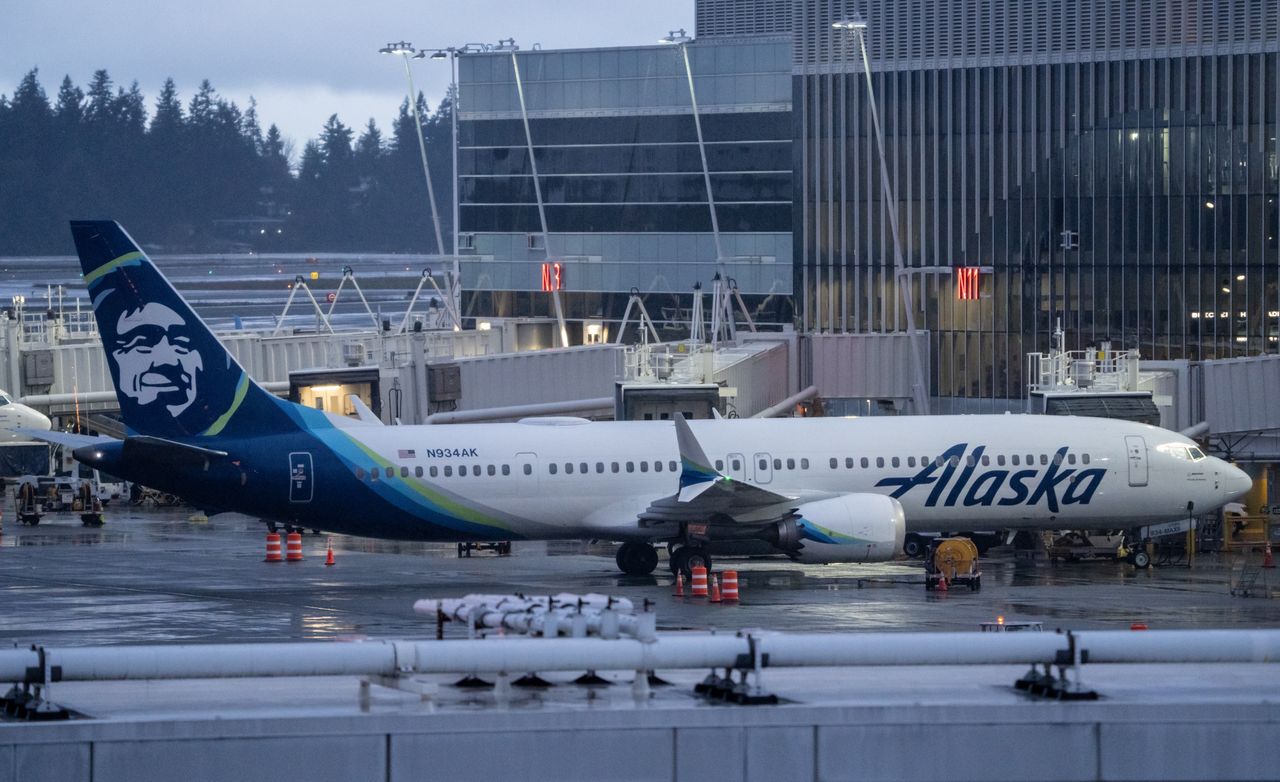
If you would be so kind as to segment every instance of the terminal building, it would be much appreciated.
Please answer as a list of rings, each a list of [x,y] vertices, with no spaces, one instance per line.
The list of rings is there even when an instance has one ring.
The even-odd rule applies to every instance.
[[[657,320],[686,321],[695,282],[707,288],[716,273],[732,278],[762,321],[789,324],[814,345],[806,372],[821,364],[828,346],[846,353],[885,338],[890,350],[867,350],[869,356],[902,355],[907,319],[899,285],[911,286],[916,328],[928,334],[924,370],[932,412],[983,412],[1023,408],[1025,354],[1047,350],[1059,322],[1075,349],[1111,343],[1158,361],[1211,360],[1280,351],[1280,224],[1276,113],[1280,97],[1280,11],[1275,4],[1242,0],[1014,1],[697,0],[693,42],[620,49],[488,52],[460,58],[461,245],[471,312],[498,315],[551,314],[550,290],[558,287],[568,321],[600,319],[613,328],[633,288],[647,298]],[[865,18],[872,80],[882,121],[892,201],[884,196],[861,56],[851,32],[831,27],[844,18]],[[896,272],[888,209],[897,210],[905,270]],[[855,392],[828,410],[863,410]],[[910,410],[909,391],[882,392]]]

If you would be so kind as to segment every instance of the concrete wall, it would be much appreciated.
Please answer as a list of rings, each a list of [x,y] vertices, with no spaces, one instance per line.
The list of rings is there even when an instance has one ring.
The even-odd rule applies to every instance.
[[[1102,703],[1025,703],[997,706],[943,705],[789,706],[766,708],[697,705],[633,710],[544,710],[309,718],[286,714],[261,719],[23,724],[6,723],[0,729],[0,782],[147,782],[165,780],[309,781],[373,779],[397,782],[412,780],[658,780],[700,782],[727,780],[890,780],[936,782],[951,780],[1275,780],[1280,773],[1280,712],[1268,704]]]

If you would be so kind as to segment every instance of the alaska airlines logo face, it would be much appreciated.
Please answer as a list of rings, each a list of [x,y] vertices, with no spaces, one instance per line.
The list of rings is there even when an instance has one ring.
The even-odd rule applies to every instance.
[[[1029,466],[1024,469],[987,469],[977,472],[986,446],[976,446],[970,455],[971,461],[964,458],[968,443],[961,443],[953,446],[941,455],[941,465],[935,459],[913,476],[884,478],[877,483],[877,487],[896,487],[889,496],[899,498],[918,488],[931,487],[924,506],[1033,506],[1044,503],[1050,512],[1058,513],[1061,505],[1088,505],[1107,472],[1102,468],[1078,469],[1066,466],[1067,447],[1059,448],[1047,468],[1042,470]]]

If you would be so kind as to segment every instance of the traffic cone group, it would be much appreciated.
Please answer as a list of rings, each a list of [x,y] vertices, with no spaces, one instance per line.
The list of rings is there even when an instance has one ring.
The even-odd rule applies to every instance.
[[[722,594],[723,602],[728,603],[733,602],[737,602],[739,599],[738,576],[736,571],[725,571],[723,574]]]
[[[709,603],[720,604],[737,603],[740,599],[738,576],[737,571],[726,571],[721,574],[710,573],[705,566],[694,566],[690,580],[688,596],[695,598],[708,598]],[[684,574],[677,570],[674,584],[673,597],[682,598],[686,597]]]
[[[705,566],[700,565],[692,567],[691,588],[691,595],[695,598],[704,598],[708,596],[708,572]]]
[[[1272,569],[1276,567],[1273,557],[1272,547],[1270,541],[1268,540],[1265,545],[1263,562],[1261,568]]]
[[[286,543],[286,561],[291,562],[299,562],[303,560],[302,545],[302,537],[300,533],[292,532],[287,534]]]
[[[270,563],[283,561],[281,553],[281,539],[279,533],[271,532],[267,534],[266,545],[266,556],[264,561]]]
[[[325,563],[325,566],[332,566],[336,564],[332,544],[331,538],[327,543],[327,551]]]

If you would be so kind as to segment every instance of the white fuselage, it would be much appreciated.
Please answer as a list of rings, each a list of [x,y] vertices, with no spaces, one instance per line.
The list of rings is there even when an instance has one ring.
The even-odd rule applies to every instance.
[[[6,392],[0,389],[0,443],[30,441],[32,438],[17,431],[23,429],[47,431],[51,429],[51,420],[43,414],[26,405],[13,401]]]
[[[715,420],[689,422],[700,445],[722,473],[804,502],[864,491],[895,496],[903,506],[908,531],[966,531],[1017,528],[1116,528],[1182,518],[1214,509],[1246,492],[1251,483],[1242,471],[1216,458],[1199,455],[1189,438],[1151,426],[1107,419],[1017,415],[915,417]],[[637,518],[653,501],[678,492],[680,461],[674,428],[670,422],[580,422],[575,419],[544,419],[525,423],[433,426],[350,427],[345,432],[395,465],[398,473],[422,481],[462,505],[502,518],[515,534],[530,537],[596,537],[615,540],[658,538],[658,531],[642,528]]]

